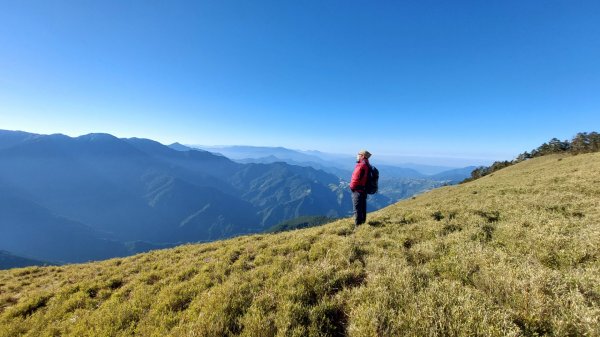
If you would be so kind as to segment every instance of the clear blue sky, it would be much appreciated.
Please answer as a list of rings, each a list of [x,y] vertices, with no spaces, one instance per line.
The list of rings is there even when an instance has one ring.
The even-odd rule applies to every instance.
[[[168,143],[177,141],[188,144],[281,146],[344,153],[366,147],[376,155],[405,155],[472,158],[472,162],[509,159],[554,137],[569,139],[579,131],[600,131],[600,1],[306,1],[199,1],[98,1],[8,0],[0,2],[0,128],[42,133],[62,133],[73,136],[94,132],[108,132],[120,137],[145,137]]]

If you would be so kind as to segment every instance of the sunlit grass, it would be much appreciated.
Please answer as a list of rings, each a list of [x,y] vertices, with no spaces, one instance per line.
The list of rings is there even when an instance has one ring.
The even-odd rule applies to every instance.
[[[219,242],[185,246],[118,259],[86,264],[57,267],[35,267],[0,271],[0,336],[345,336],[600,336],[600,154],[548,156],[526,161],[466,184],[441,188],[370,214],[367,224],[354,229],[350,219],[340,220],[325,226],[276,234],[246,236]]]

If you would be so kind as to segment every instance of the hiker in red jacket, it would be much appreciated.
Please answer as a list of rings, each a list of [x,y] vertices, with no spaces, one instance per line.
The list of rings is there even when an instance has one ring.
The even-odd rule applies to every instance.
[[[367,193],[365,189],[367,182],[369,167],[369,159],[372,154],[365,150],[358,151],[357,159],[357,163],[351,178],[350,187],[352,193],[352,197],[355,220],[355,227],[366,222],[366,207]]]

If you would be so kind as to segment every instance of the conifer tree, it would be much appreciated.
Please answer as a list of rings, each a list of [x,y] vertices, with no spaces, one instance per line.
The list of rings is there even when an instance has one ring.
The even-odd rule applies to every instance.
[[[581,132],[576,135],[571,142],[571,150],[574,154],[578,154],[588,152],[590,148],[590,142],[588,134],[585,132]]]

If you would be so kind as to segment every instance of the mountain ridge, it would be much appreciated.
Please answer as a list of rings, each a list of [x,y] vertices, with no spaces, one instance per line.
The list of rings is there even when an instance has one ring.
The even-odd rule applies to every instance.
[[[47,266],[52,265],[52,263],[28,258],[20,256],[18,256],[6,251],[0,250],[0,270],[4,269],[19,268],[31,266]]]
[[[195,148],[223,155],[238,162],[247,163],[270,163],[279,161],[283,161],[291,164],[303,166],[309,166],[329,172],[345,178],[353,168],[354,157],[347,155],[326,153],[318,151],[307,151],[295,150],[282,147],[267,147],[238,145],[228,146],[212,146],[190,145],[186,148]],[[384,160],[376,166],[385,168],[391,170],[386,175],[408,178],[418,177],[419,178],[432,177],[447,172],[458,171],[462,168],[434,166],[430,165],[408,163],[400,164],[390,164]],[[408,174],[394,174],[394,171],[401,172],[403,171]]]
[[[40,248],[51,243],[28,244],[25,236],[19,236],[19,240],[5,242],[13,253],[22,253],[42,260],[74,262],[125,255],[128,251],[126,243],[132,241],[144,241],[156,245],[211,240],[265,230],[273,225],[289,218],[319,212],[339,216],[349,214],[352,205],[347,201],[349,193],[335,176],[306,167],[293,166],[283,163],[258,166],[251,164],[244,165],[202,150],[177,151],[152,140],[136,138],[118,138],[109,134],[95,133],[73,138],[63,135],[41,135],[2,131],[0,139],[0,160],[3,164],[0,168],[0,187],[5,197],[15,200],[25,198],[32,211],[37,205],[45,210],[45,216],[34,219],[22,213],[6,215],[1,225],[2,237],[11,239],[24,224],[36,229],[40,239],[45,240],[50,236],[41,234],[47,229],[40,225],[46,223],[57,228],[77,224],[82,228],[92,228],[85,239],[81,236],[72,242],[87,241],[90,254],[85,252],[46,256],[49,252]],[[106,256],[90,253],[105,246]],[[120,248],[105,245],[107,238]],[[67,239],[73,234],[68,231],[62,231]],[[28,247],[26,251],[19,251],[17,247]],[[228,211],[233,207],[237,212]]]

